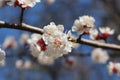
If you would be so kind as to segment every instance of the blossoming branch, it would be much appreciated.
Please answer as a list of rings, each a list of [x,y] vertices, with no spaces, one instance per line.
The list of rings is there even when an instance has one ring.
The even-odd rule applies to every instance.
[[[42,34],[44,33],[43,29],[32,26],[24,23],[22,23],[22,25],[17,24],[7,23],[3,21],[0,21],[0,28],[7,28],[21,30],[27,31],[35,33]],[[96,47],[99,47],[107,49],[118,50],[119,51],[120,50],[120,46],[115,44],[104,43],[100,43],[97,41],[89,40],[81,38],[80,40],[76,42],[77,38],[72,38],[71,41],[77,43],[88,45]],[[96,34],[94,31],[95,35],[96,35]],[[93,30],[94,30],[94,29],[93,28]],[[90,32],[91,34],[91,31]],[[90,34],[90,36],[91,36],[91,35]],[[91,37],[91,39],[92,39],[92,38]]]

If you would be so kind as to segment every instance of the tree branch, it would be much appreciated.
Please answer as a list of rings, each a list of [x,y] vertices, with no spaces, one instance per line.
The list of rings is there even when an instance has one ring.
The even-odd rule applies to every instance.
[[[5,23],[4,21],[0,21],[0,28],[7,28],[21,30],[28,31],[36,33],[43,34],[43,30],[39,28],[25,24],[26,23],[22,23],[22,25],[16,24]]]
[[[96,47],[99,47],[107,49],[117,50],[120,51],[120,45],[111,44],[98,42],[99,41],[94,41],[81,38],[83,39],[80,40],[76,42],[78,43],[88,45]]]
[[[83,38],[79,40],[75,39],[69,40],[76,43],[83,44],[95,47],[99,47],[107,49],[116,50],[120,51],[120,45],[111,44],[105,43],[101,43],[97,41],[95,41],[84,39]],[[44,30],[33,26],[28,25],[24,23],[22,23],[22,25],[15,24],[5,23],[4,21],[0,21],[0,28],[8,28],[20,30],[23,30],[32,32],[41,34],[45,33],[42,31]],[[21,27],[20,28],[20,26],[21,26]]]
[[[73,56],[84,57],[91,57],[91,53],[83,53],[79,52],[81,53],[71,53],[65,56],[71,55],[69,56]],[[120,56],[120,54],[118,53],[112,53],[108,55],[111,57],[109,58],[119,58]]]

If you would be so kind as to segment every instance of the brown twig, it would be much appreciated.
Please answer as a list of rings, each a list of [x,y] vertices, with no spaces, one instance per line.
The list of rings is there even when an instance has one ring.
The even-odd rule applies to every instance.
[[[24,12],[25,9],[23,8],[21,8],[20,20],[20,22],[21,26],[23,22]]]
[[[43,34],[43,30],[39,28],[25,24],[26,23],[22,23],[22,25],[16,24],[5,23],[4,21],[0,21],[0,28],[7,28],[21,30],[28,31],[36,33]]]

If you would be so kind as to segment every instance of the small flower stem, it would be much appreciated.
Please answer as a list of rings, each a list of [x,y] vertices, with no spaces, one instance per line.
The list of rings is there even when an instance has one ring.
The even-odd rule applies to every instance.
[[[84,33],[81,34],[81,36],[80,34],[77,40],[77,41],[81,40],[82,36],[86,34]]]
[[[26,9],[22,8],[21,9],[20,21],[20,25],[22,25],[24,14],[24,10]]]

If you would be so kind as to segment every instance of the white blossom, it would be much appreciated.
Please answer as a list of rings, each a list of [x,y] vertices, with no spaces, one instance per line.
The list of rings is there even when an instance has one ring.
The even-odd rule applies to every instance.
[[[81,16],[83,17],[79,17],[79,19],[75,20],[74,25],[73,23],[72,31],[77,32],[80,34],[84,33],[85,32],[89,32],[90,29],[94,27],[94,25],[95,19],[93,17],[89,16]]]
[[[100,32],[105,35],[109,35],[107,36],[112,35],[113,35],[115,31],[113,30],[115,29],[111,29],[108,27],[102,27],[104,28],[99,28]]]
[[[28,39],[29,39],[29,34],[27,33],[23,33],[20,38],[20,43],[22,44],[26,44]]]
[[[120,33],[117,38],[120,42]]]
[[[0,50],[0,61],[4,60],[6,55],[5,51],[1,49]]]
[[[65,54],[67,54],[72,51],[73,43],[68,40],[68,34],[64,33],[63,34],[64,28],[62,25],[54,25],[56,24],[52,22],[51,24],[50,22],[50,25],[44,27],[44,32],[46,32],[42,35],[35,34],[31,36],[31,37],[28,41],[28,42],[30,45],[30,49],[32,53],[32,54],[34,57],[38,57],[39,54],[39,63],[41,60],[42,62],[42,57],[40,55],[43,54],[41,55],[47,58],[43,61],[45,62],[49,59],[51,59],[50,63],[51,62],[53,62],[53,60],[64,55]]]
[[[8,0],[7,4],[11,6],[13,6],[17,0]]]
[[[42,40],[42,35],[36,34],[32,34],[30,39],[28,39],[28,43],[30,48],[29,48],[31,52],[31,53],[34,57],[38,57],[41,52],[45,50],[44,49],[47,47],[43,45],[45,44],[43,38]]]
[[[120,63],[116,63],[116,67],[118,76],[120,76]]]
[[[41,37],[42,39],[42,35],[34,33],[34,34],[31,35],[31,39],[35,42],[37,42]]]
[[[54,63],[54,59],[51,57],[46,56],[44,53],[40,53],[42,54],[39,54],[38,58],[38,62],[42,64],[46,64],[49,65]]]
[[[58,31],[63,32],[64,30],[64,29],[63,25],[57,25],[53,22],[51,22],[51,23],[43,28],[43,29],[45,33],[45,34],[52,35],[56,32]]]
[[[38,45],[33,43],[29,44],[29,45],[32,56],[37,57],[39,56],[37,55],[39,55],[41,51]]]
[[[108,71],[110,75],[114,74],[118,74],[120,77],[120,63],[111,62],[110,61],[108,65],[107,68],[108,66]]]
[[[5,66],[5,60],[1,60],[0,62],[0,66]]]
[[[62,64],[63,62],[63,65],[67,68],[74,68],[77,64],[77,58],[73,56],[68,56],[67,58],[63,59]]]
[[[57,32],[59,31],[55,32],[55,34],[51,36],[48,36],[44,37],[44,40],[46,37],[47,44],[48,42],[47,46],[47,50],[45,52],[46,55],[49,56],[53,56],[55,58],[59,57],[65,54],[68,54],[68,52],[71,52],[73,46],[72,43],[69,42],[68,39],[67,35],[61,32]]]
[[[29,60],[28,60],[24,62],[24,69],[31,69],[33,67],[33,63]]]
[[[4,42],[3,44],[3,48],[6,49],[12,48],[15,49],[17,48],[17,44],[15,38],[11,36],[9,37],[7,37]]]
[[[21,69],[25,68],[24,67],[24,61],[22,60],[17,60],[15,66],[16,64],[16,68]]]
[[[89,34],[91,39],[94,40],[95,40],[98,35],[98,30],[94,28],[92,29],[90,29]]]
[[[0,7],[3,7],[5,3],[5,1],[3,0],[2,1],[0,0]]]
[[[6,54],[5,51],[0,48],[0,66],[4,66],[5,64],[5,58]]]
[[[54,25],[56,24],[52,22],[51,24],[50,22],[50,25],[44,27],[45,34],[43,34],[43,38],[47,46],[47,48],[44,52],[46,56],[53,56],[51,57],[55,58],[59,57],[65,54],[68,54],[68,52],[71,52],[73,45],[69,40],[68,42],[68,35],[64,33],[63,34],[64,29],[63,25]]]
[[[39,0],[10,0],[7,4],[11,6],[14,5],[15,6],[19,6],[23,8],[32,7],[34,7],[38,1],[39,2],[41,1]]]
[[[91,55],[92,61],[96,63],[100,63],[105,64],[108,60],[109,58],[108,53],[100,48],[97,48],[93,50]]]

